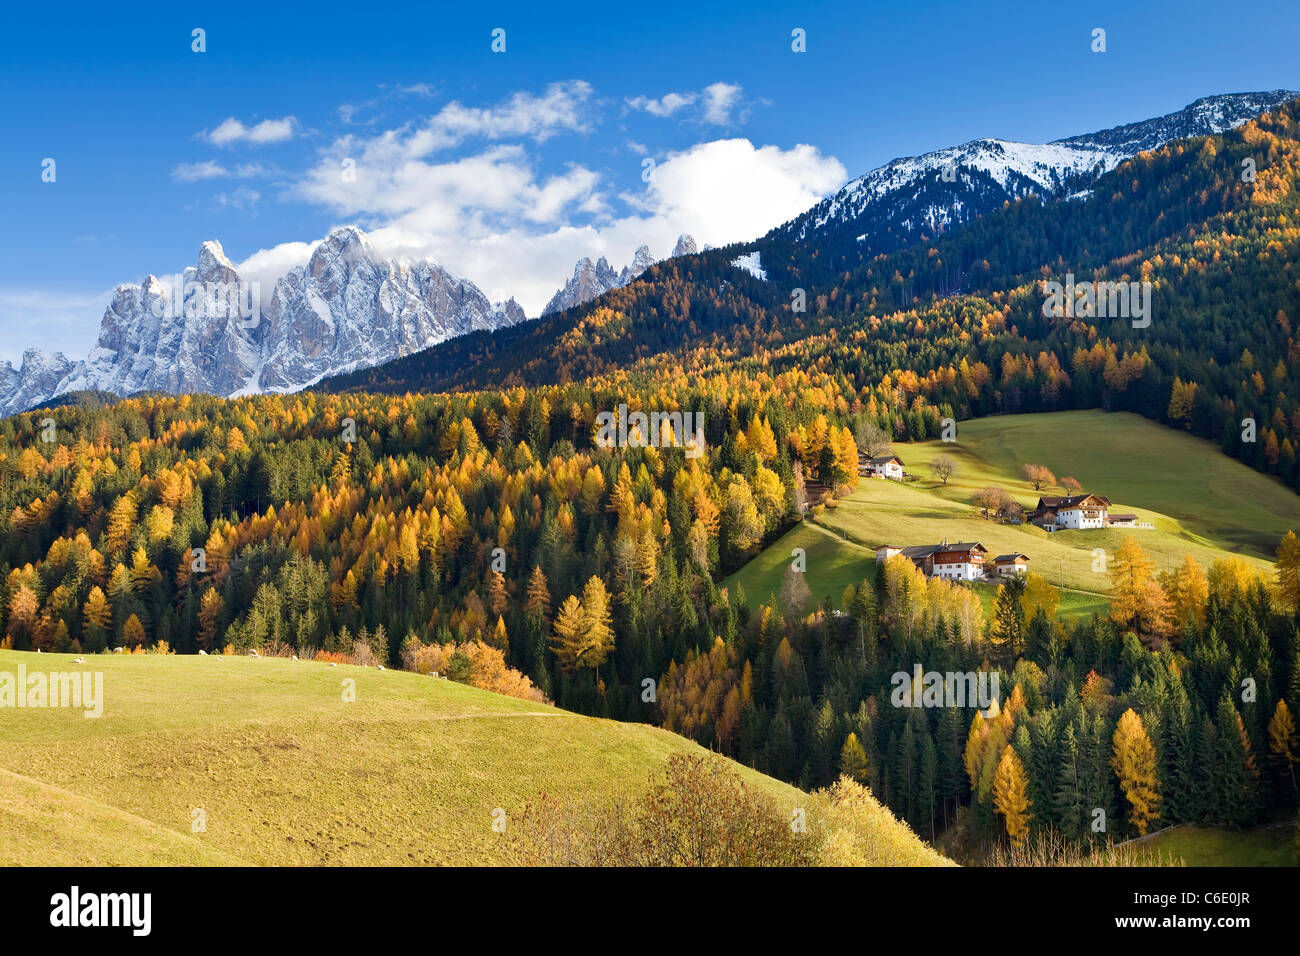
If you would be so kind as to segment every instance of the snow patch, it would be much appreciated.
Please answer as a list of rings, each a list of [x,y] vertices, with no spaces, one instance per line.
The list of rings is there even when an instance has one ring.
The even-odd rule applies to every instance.
[[[757,250],[730,261],[732,266],[748,272],[757,279],[765,281],[767,277],[766,272],[761,266],[761,254]]]

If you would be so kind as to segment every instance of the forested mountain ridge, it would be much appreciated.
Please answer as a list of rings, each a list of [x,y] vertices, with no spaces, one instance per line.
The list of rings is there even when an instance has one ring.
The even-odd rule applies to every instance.
[[[985,138],[914,157],[899,158],[849,183],[801,215],[773,230],[773,235],[804,241],[834,238],[853,241],[869,253],[885,252],[923,236],[932,236],[1034,193],[1042,198],[1084,195],[1102,174],[1138,154],[1179,139],[1222,133],[1297,96],[1291,90],[1207,96],[1176,112],[1106,130],[1074,136],[1040,145]]]
[[[897,438],[934,437],[938,419],[1007,411],[1099,406],[1132,410],[1222,442],[1226,450],[1294,485],[1300,429],[1298,342],[1293,326],[1299,141],[1295,101],[1224,135],[1180,141],[1139,156],[1101,177],[1088,201],[1026,198],[925,243],[866,258],[852,245],[804,244],[773,238],[655,265],[638,281],[588,306],[491,335],[472,335],[388,365],[323,383],[325,388],[400,391],[578,380],[619,368],[714,365],[723,359],[747,365],[817,361],[844,374],[860,397],[875,391],[877,415]],[[1135,329],[1127,318],[1051,319],[1043,317],[1042,280],[1066,281],[1067,277],[1153,282],[1151,326]],[[738,251],[759,250],[768,279],[762,281],[729,264]],[[1242,419],[1254,419],[1258,441],[1241,442]],[[795,289],[803,289],[808,312],[794,312]]]

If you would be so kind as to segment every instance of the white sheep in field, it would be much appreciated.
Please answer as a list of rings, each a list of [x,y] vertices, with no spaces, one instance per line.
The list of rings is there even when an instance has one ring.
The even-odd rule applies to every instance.
[[[337,667],[337,663],[333,662],[330,662],[330,666],[333,667]]]
[[[382,671],[386,669],[383,665],[378,665],[378,670]]]
[[[81,664],[85,664],[86,662],[85,657],[77,657],[74,661],[74,663]]]
[[[207,656],[207,652],[203,649],[199,649],[197,653],[201,656]]]
[[[296,662],[300,659],[296,656],[298,655],[293,655],[291,659]]]

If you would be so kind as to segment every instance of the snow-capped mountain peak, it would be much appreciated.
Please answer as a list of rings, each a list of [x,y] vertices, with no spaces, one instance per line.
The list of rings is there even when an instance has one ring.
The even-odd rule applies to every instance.
[[[630,273],[630,278],[635,278],[651,266],[655,264],[656,260],[653,256],[648,245],[643,244],[636,251],[632,262],[628,269]]]
[[[558,290],[541,312],[543,316],[579,306],[610,291],[627,285],[659,260],[654,257],[648,245],[643,244],[636,250],[631,264],[616,272],[602,255],[594,265],[588,256],[578,260],[571,278]],[[695,241],[689,234],[681,234],[670,258],[697,253]]]
[[[209,240],[201,243],[197,263],[197,279],[202,282],[214,282],[227,281],[237,273],[235,267],[226,256],[220,243],[215,240]]]
[[[688,234],[681,234],[678,238],[670,257],[675,258],[686,255],[693,255],[698,253],[697,243],[692,236]]]
[[[805,241],[823,232],[844,232],[880,251],[922,234],[954,226],[1029,194],[1083,196],[1093,180],[1140,152],[1156,148],[1175,139],[1225,132],[1298,95],[1292,90],[1207,96],[1176,113],[1040,145],[992,138],[980,139],[917,156],[896,159],[852,181],[773,233]]]
[[[154,389],[174,394],[195,391],[224,395],[298,389],[329,375],[386,362],[471,331],[498,328],[524,321],[524,310],[512,299],[494,305],[469,281],[451,275],[432,259],[402,264],[379,257],[363,232],[353,226],[333,230],[315,249],[307,263],[290,271],[267,290],[243,281],[217,241],[203,242],[195,264],[176,277],[160,279],[150,274],[142,283],[117,286],[101,321],[97,345],[82,362],[29,349],[19,369],[0,362],[0,413],[19,411],[69,391],[96,389],[126,395]]]

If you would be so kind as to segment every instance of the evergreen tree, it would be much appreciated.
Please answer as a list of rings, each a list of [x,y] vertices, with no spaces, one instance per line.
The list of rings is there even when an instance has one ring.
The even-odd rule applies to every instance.
[[[1022,576],[1016,576],[998,586],[994,607],[994,614],[990,632],[990,640],[1001,651],[1004,660],[1013,661],[1020,655],[1024,645],[1024,614],[1021,602],[1025,586]]]
[[[1209,748],[1210,788],[1218,825],[1241,827],[1250,826],[1256,820],[1258,783],[1253,757],[1240,717],[1226,687],[1218,702]]]
[[[1073,724],[1068,723],[1063,727],[1057,777],[1053,804],[1056,821],[1061,833],[1068,839],[1083,841],[1089,838],[1090,811],[1084,792],[1084,776]]]
[[[1165,817],[1173,823],[1190,823],[1199,819],[1203,811],[1200,802],[1198,747],[1196,729],[1187,695],[1180,684],[1171,696],[1164,725],[1164,788]]]

